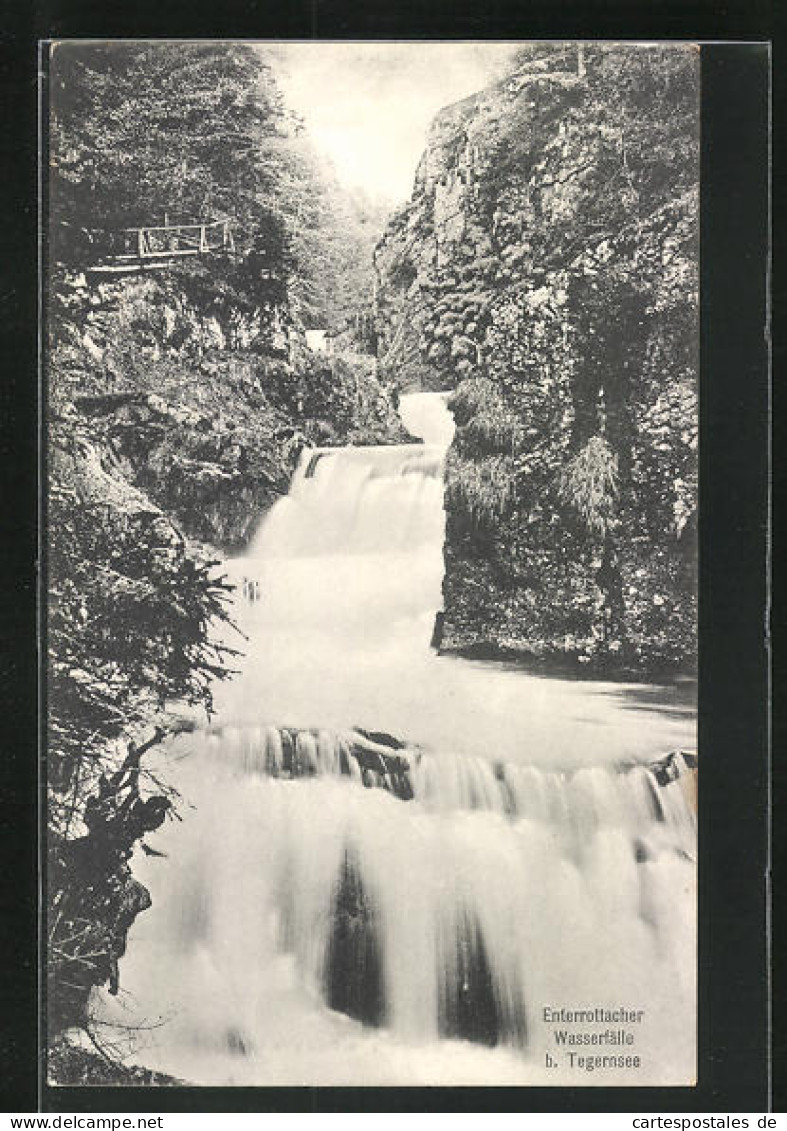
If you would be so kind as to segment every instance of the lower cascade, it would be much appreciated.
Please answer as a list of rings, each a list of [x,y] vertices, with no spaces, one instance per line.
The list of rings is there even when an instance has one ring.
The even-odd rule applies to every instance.
[[[288,495],[265,517],[247,557],[226,564],[237,585],[236,620],[246,637],[241,674],[217,692],[217,714],[209,725],[178,736],[161,755],[162,772],[181,794],[183,822],[169,822],[154,842],[167,859],[139,855],[134,868],[153,895],[153,907],[135,923],[121,971],[121,998],[98,997],[107,1019],[139,1027],[134,1059],[190,1082],[205,1084],[607,1083],[600,1060],[633,1061],[631,1083],[684,1082],[693,1071],[696,853],[694,722],[670,689],[535,676],[510,666],[438,656],[429,644],[442,601],[442,463],[453,425],[442,394],[403,396],[401,418],[420,442],[398,447],[306,450]],[[563,1027],[548,1019],[560,1011],[597,1010],[599,1018],[640,1015],[635,1023]],[[566,1033],[598,1036],[569,1054]]]

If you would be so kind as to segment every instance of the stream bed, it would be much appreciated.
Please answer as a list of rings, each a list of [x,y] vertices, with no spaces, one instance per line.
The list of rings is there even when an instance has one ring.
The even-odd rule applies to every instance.
[[[183,796],[182,821],[169,822],[150,842],[165,858],[137,853],[133,868],[154,899],[131,930],[118,1000],[100,996],[106,1018],[141,1027],[128,1058],[195,1084],[293,1085],[564,1084],[687,1084],[693,1080],[695,1049],[695,822],[693,755],[673,757],[668,774],[658,768],[669,753],[696,750],[694,701],[679,687],[534,675],[512,665],[439,656],[428,646],[442,598],[444,516],[442,466],[453,425],[441,393],[402,397],[402,420],[423,443],[386,448],[325,449],[305,452],[288,496],[267,515],[247,556],[226,564],[238,585],[237,620],[247,638],[240,676],[217,689],[217,714],[209,725],[173,740],[153,761]]]

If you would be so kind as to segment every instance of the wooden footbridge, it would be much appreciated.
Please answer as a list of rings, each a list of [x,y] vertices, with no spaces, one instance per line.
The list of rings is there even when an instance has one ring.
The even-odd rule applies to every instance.
[[[98,254],[96,263],[89,268],[91,274],[109,274],[132,273],[174,265],[184,259],[209,255],[232,255],[236,251],[232,220],[221,219],[215,221],[180,224],[126,228],[116,232],[96,233],[91,241]]]

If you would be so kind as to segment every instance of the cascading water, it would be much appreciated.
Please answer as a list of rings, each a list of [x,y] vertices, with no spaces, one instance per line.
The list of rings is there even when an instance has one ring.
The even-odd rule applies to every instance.
[[[694,745],[692,711],[664,701],[665,689],[538,678],[511,668],[437,657],[428,645],[442,593],[442,460],[453,426],[441,394],[403,397],[401,416],[423,445],[306,451],[288,496],[268,514],[247,557],[227,564],[238,583],[237,618],[248,638],[242,674],[220,690],[218,715],[210,727],[172,742],[165,772],[193,808],[155,837],[168,860],[138,857],[134,869],[153,894],[153,907],[136,921],[121,972],[125,997],[103,1005],[109,1015],[155,1023],[133,1058],[192,1082],[253,1084],[686,1083],[692,1078],[694,1050],[694,825],[692,759],[665,753]],[[641,1011],[630,1046],[605,1039],[571,1048],[558,1045],[545,1009]],[[587,1071],[586,1053],[639,1059],[639,1066]],[[569,1033],[621,1032],[619,1026],[592,1022]]]

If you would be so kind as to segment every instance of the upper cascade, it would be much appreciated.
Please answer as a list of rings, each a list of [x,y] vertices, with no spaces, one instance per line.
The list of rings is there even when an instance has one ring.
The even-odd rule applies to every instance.
[[[308,448],[303,451],[287,497],[279,501],[266,517],[252,544],[249,557],[256,560],[309,557],[330,554],[350,555],[398,552],[416,554],[422,549],[432,556],[439,555],[444,533],[443,490],[443,469],[445,449],[454,427],[442,394],[424,394],[401,398],[402,417],[415,434],[442,438],[442,442],[393,445]]]

